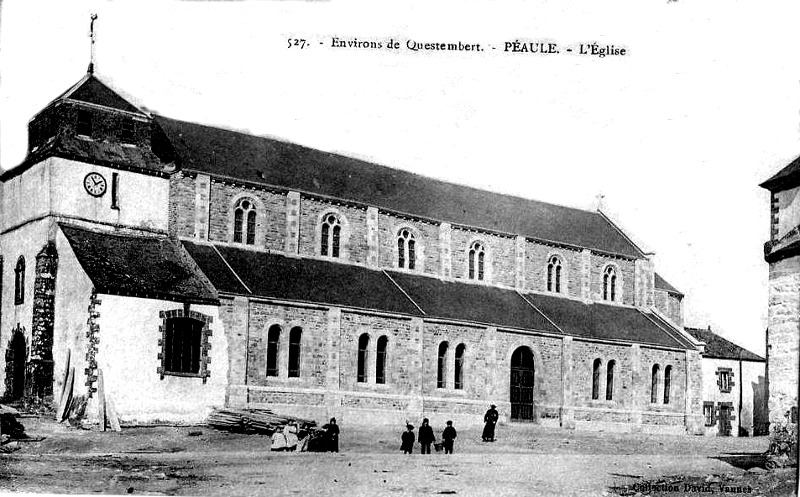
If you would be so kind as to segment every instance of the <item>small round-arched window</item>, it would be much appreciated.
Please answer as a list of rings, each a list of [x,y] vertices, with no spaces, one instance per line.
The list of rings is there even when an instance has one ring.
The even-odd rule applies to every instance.
[[[320,254],[323,256],[328,256],[336,258],[340,257],[341,225],[340,219],[334,214],[328,214],[323,217],[321,228],[321,237]]]
[[[415,269],[416,263],[416,243],[414,234],[408,229],[404,228],[399,231],[397,240],[398,248],[398,267],[411,270]]]
[[[254,203],[248,199],[242,199],[238,201],[234,210],[234,219],[233,242],[238,243],[243,243],[254,246],[256,237],[256,209]]]

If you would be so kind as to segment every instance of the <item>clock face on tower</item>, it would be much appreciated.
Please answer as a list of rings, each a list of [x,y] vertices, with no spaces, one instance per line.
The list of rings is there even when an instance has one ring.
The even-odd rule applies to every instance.
[[[84,179],[84,186],[87,192],[91,195],[95,197],[99,197],[103,195],[106,191],[107,186],[105,178],[101,174],[96,172],[93,172],[86,175]]]

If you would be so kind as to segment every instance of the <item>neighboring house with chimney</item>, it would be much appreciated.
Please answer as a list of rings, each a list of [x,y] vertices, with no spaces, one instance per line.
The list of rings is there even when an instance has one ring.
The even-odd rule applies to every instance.
[[[713,332],[709,329],[685,328],[688,332],[698,340],[706,343],[702,361],[703,389],[703,408],[705,432],[707,435],[730,436],[756,436],[768,434],[769,421],[767,416],[766,393],[766,360]]]

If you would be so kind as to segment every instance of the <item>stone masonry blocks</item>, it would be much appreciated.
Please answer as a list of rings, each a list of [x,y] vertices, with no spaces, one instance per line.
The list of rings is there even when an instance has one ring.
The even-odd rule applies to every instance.
[[[286,197],[286,245],[285,249],[287,253],[294,254],[298,253],[299,249],[299,232],[301,201],[301,196],[299,192],[289,191]]]

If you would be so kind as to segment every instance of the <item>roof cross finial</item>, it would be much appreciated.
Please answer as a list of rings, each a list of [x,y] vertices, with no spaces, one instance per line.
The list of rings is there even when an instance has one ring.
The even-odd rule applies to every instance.
[[[91,40],[90,45],[90,63],[88,69],[89,74],[94,74],[95,58],[95,36],[94,25],[95,21],[98,17],[96,13],[92,13],[90,19],[90,33],[89,35]]]
[[[603,201],[605,197],[605,195],[601,192],[596,195],[596,209],[597,211],[601,211],[603,207]]]

